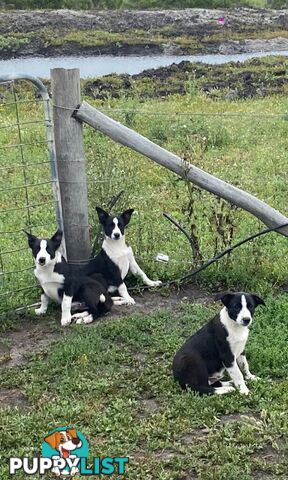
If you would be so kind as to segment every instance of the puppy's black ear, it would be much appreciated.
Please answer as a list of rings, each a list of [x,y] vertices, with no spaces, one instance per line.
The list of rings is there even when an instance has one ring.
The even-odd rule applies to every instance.
[[[130,221],[132,215],[134,211],[134,209],[128,209],[124,211],[121,215],[121,216],[123,219],[125,225],[128,225]]]
[[[30,248],[34,248],[33,247],[37,239],[37,237],[24,230],[22,231],[27,235],[28,239],[28,244]]]
[[[51,240],[54,244],[56,249],[58,249],[60,246],[62,241],[63,235],[63,233],[61,229],[58,229],[55,234],[51,237]]]
[[[109,215],[106,211],[99,207],[96,207],[96,209],[100,223],[103,225],[104,225],[107,220],[109,216]]]
[[[266,306],[266,305],[263,299],[257,295],[253,294],[252,295],[253,301],[255,302],[256,308],[258,305],[262,305]]]
[[[218,292],[214,298],[215,301],[217,301],[221,300],[223,304],[227,307],[231,301],[233,294],[228,292],[220,292],[219,294]]]

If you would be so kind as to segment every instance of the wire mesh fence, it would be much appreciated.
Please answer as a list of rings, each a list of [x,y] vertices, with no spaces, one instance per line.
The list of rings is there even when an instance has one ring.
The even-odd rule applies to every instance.
[[[137,214],[133,217],[129,233],[129,238],[138,258],[145,270],[152,276],[168,279],[178,277],[206,261],[227,247],[262,229],[264,225],[250,214],[196,187],[133,151],[109,140],[103,135],[87,127],[85,131],[85,138],[90,204],[107,205],[107,199],[122,189],[126,191],[114,211],[127,207],[135,207]],[[127,104],[130,108],[118,108],[115,101],[108,109],[107,105],[95,106],[116,120],[140,133],[157,144],[185,159],[192,164],[254,195],[280,211],[287,214],[286,196],[288,187],[287,178],[288,173],[286,137],[288,132],[287,107],[285,101],[267,106],[267,100],[244,104],[213,102],[213,112],[210,101],[199,97],[189,102],[188,98],[182,100],[134,102],[135,107],[131,107],[131,102],[121,99],[119,103]],[[287,239],[276,234],[271,234],[246,245],[205,272],[206,278],[216,283],[228,281],[232,285],[243,288],[254,281],[254,289],[261,280],[281,281],[288,272],[281,260],[287,249]],[[197,254],[193,255],[188,240],[162,216],[164,211],[171,215],[190,233]],[[168,255],[170,261],[162,264],[154,262],[158,252]],[[101,178],[101,184],[92,181]],[[91,208],[91,213],[95,218],[95,212]],[[181,104],[185,106],[181,112]]]
[[[151,277],[166,280],[179,277],[211,258],[218,252],[262,228],[262,224],[249,214],[196,187],[131,150],[113,142],[89,127],[84,127],[84,138],[89,205],[89,225],[92,244],[96,236],[101,243],[95,205],[108,208],[111,198],[121,191],[125,191],[114,208],[115,213],[130,207],[135,208],[128,236],[140,264]],[[182,111],[167,102],[160,105],[138,103],[129,108],[101,105],[100,110],[195,165],[257,196],[285,214],[287,210],[288,177],[287,150],[288,118],[286,113],[288,106],[253,105],[254,110],[242,106],[225,104],[227,111],[217,112],[211,110],[211,102],[200,112],[192,101]],[[48,94],[43,98],[31,83],[10,80],[0,83],[0,269],[0,313],[35,302],[39,296],[32,269],[33,262],[23,229],[45,236],[51,235],[61,222],[61,206],[58,199],[58,183],[54,153],[53,135]],[[214,283],[228,280],[242,288],[247,280],[271,277],[271,281],[277,281],[288,274],[286,266],[280,261],[286,254],[287,239],[279,235],[271,234],[253,244],[248,244],[210,269],[206,276],[213,275]],[[179,222],[191,236],[194,247],[194,254],[186,238],[162,215],[165,211]],[[159,252],[169,257],[169,261],[161,264],[155,260]],[[201,98],[201,108],[205,104]]]
[[[33,264],[31,254],[27,246],[24,230],[43,236],[55,228],[56,223],[61,224],[61,220],[53,139],[53,132],[48,93],[44,85],[37,81],[23,81],[15,79],[6,79],[2,77],[0,81],[0,181],[0,240],[0,265],[1,269],[0,286],[1,314],[17,307],[31,303],[35,298],[37,286],[32,273]]]

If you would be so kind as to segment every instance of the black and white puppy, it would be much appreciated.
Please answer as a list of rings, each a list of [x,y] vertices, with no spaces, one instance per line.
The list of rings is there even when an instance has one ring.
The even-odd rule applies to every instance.
[[[135,300],[129,294],[126,286],[124,280],[129,271],[135,275],[139,275],[145,284],[151,287],[156,287],[161,285],[162,281],[154,281],[150,280],[137,263],[133,254],[132,248],[126,244],[125,237],[125,228],[129,223],[132,214],[134,210],[130,208],[117,216],[111,216],[100,207],[96,207],[100,223],[104,231],[105,237],[102,246],[102,248],[97,256],[89,262],[88,266],[84,268],[85,274],[90,275],[94,273],[100,273],[105,277],[108,284],[108,292],[114,292],[118,290],[120,296],[116,297],[112,297],[114,304],[119,305],[127,304],[125,305],[135,304]]]
[[[80,272],[73,272],[62,255],[59,250],[62,240],[63,232],[58,230],[50,239],[39,238],[27,232],[28,240],[28,244],[31,249],[34,258],[35,266],[34,274],[39,282],[43,292],[41,296],[41,307],[35,310],[36,315],[45,314],[47,310],[50,299],[60,304],[62,309],[61,324],[64,326],[70,324],[73,319],[78,323],[91,323],[94,319],[110,310],[113,303],[107,289],[105,278],[99,275],[89,277]],[[88,310],[71,316],[72,301],[77,302],[84,302]]]
[[[251,374],[245,354],[245,348],[255,308],[259,305],[265,305],[264,301],[256,295],[241,292],[234,293],[225,292],[216,295],[215,300],[221,300],[224,306],[220,312],[197,332],[189,338],[176,354],[173,361],[173,375],[183,389],[189,388],[202,394],[224,394],[235,390],[232,384],[243,394],[247,395],[249,391],[245,383],[244,377],[248,380],[254,380],[258,379],[255,375]],[[220,381],[226,372],[232,381],[225,382]]]

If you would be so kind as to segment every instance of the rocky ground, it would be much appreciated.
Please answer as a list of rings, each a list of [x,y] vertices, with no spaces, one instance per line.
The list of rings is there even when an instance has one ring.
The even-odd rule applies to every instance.
[[[67,10],[43,12],[35,11],[1,12],[0,17],[0,58],[6,58],[35,55],[49,56],[54,55],[76,55],[107,54],[118,55],[162,53],[169,54],[216,53],[236,53],[258,51],[283,50],[288,49],[288,10],[243,9],[219,10],[193,9],[158,11],[122,11],[84,12]],[[218,20],[221,16],[225,16],[225,25],[220,24]]]

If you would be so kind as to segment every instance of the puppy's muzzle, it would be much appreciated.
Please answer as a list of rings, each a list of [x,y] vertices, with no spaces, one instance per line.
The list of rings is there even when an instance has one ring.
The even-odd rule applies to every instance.
[[[244,326],[248,326],[250,324],[251,320],[252,319],[248,317],[244,317],[242,320],[242,322]]]

